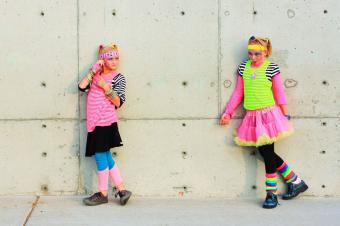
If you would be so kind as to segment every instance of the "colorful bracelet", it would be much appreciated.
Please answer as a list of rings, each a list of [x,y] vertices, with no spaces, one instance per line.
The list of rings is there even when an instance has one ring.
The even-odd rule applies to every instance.
[[[115,91],[111,88],[109,88],[111,89],[106,92],[105,93],[106,96],[111,96],[113,98],[119,97],[118,96]]]
[[[113,92],[113,89],[111,87],[110,90],[106,91],[105,94],[106,95],[108,96],[109,95]]]
[[[95,74],[91,69],[88,74],[87,73],[86,77],[89,82],[91,82]]]

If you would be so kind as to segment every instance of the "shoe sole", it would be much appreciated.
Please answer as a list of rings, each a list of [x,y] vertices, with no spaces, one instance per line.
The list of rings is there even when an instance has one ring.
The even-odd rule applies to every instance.
[[[108,203],[108,201],[106,202],[96,203],[88,202],[85,200],[83,200],[83,204],[87,206],[94,206],[103,204]]]
[[[308,188],[308,187],[306,184],[302,189],[301,191],[300,191],[294,196],[287,198],[282,197],[283,200],[288,200],[292,199],[296,197],[301,193],[305,192]]]
[[[276,205],[274,206],[261,206],[265,209],[272,209],[278,206]]]

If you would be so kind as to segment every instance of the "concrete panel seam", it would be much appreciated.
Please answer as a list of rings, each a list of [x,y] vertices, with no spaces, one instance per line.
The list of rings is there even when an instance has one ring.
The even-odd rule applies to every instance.
[[[221,40],[221,0],[218,0],[218,15],[217,13],[218,19],[218,42],[217,57],[218,63],[217,61],[218,79],[218,115],[222,114],[221,113],[221,104],[222,100],[221,95],[221,72],[222,74],[221,61]]]
[[[0,122],[16,122],[33,121],[77,121],[80,119],[78,118],[10,118],[6,119],[0,119]]]
[[[175,120],[173,121],[180,120],[218,120],[221,118],[217,117],[187,117],[167,118],[168,117],[160,118],[129,118],[121,117],[120,120],[123,121],[141,121],[145,120],[150,121]],[[65,122],[70,121],[78,121],[81,123],[86,121],[85,117],[79,120],[79,118],[27,118],[25,119],[0,119],[0,122],[15,122],[36,121],[61,121]],[[340,116],[296,116],[292,115],[292,119],[340,119]],[[243,117],[234,116],[233,119],[242,119]]]
[[[79,5],[79,0],[76,1],[77,7],[77,82],[80,81],[80,58],[79,53],[80,55],[79,34],[79,24],[80,26],[79,17],[79,9],[80,3]],[[82,156],[78,155],[78,180],[76,192],[79,193],[80,191],[81,180],[81,176],[80,174],[81,170],[80,165],[81,157]],[[81,117],[80,108],[81,110],[80,101],[80,95],[78,95],[78,106],[77,104],[78,110],[78,123],[79,127],[81,123]],[[80,146],[81,138],[81,129],[78,129],[78,153],[82,152],[81,151],[81,144]]]

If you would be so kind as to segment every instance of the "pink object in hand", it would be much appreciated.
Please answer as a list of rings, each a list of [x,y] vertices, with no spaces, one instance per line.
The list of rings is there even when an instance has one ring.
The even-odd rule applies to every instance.
[[[101,71],[102,71],[102,65],[101,65],[98,63],[97,63],[93,65],[91,70],[96,73],[97,73]]]

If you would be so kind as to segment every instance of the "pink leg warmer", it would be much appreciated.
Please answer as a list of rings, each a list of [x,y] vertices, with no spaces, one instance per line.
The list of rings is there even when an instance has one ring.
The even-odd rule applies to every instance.
[[[98,190],[101,191],[107,191],[108,189],[108,182],[109,172],[108,167],[107,169],[100,171],[98,171]]]
[[[111,178],[112,182],[115,186],[121,185],[123,182],[123,181],[120,175],[120,172],[117,166],[117,164],[116,162],[114,166],[110,171],[109,169],[109,174]]]

